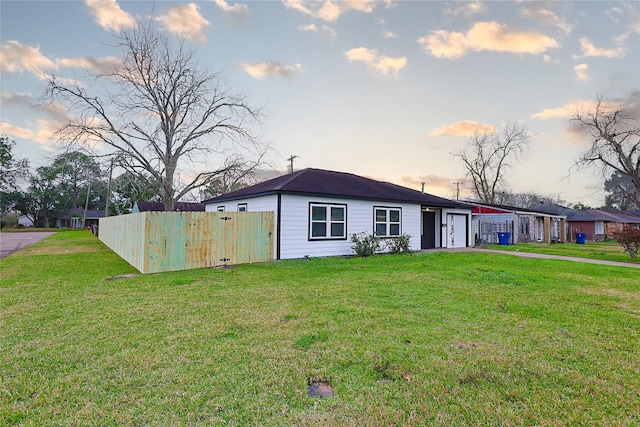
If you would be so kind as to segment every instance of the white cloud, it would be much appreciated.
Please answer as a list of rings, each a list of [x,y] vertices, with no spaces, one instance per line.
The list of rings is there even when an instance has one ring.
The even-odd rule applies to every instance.
[[[395,33],[391,31],[386,30],[382,32],[384,33],[383,34],[384,38],[389,39],[394,39],[398,38],[398,35]]]
[[[332,22],[336,20],[344,13],[351,10],[367,13],[371,13],[374,9],[376,5],[375,0],[343,1],[338,1],[294,0],[282,0],[285,7],[296,10],[300,12],[328,22]],[[389,1],[386,6],[389,7]]]
[[[323,25],[319,27],[314,24],[310,24],[306,25],[297,27],[301,31],[305,31],[317,33],[321,35],[325,38],[329,40],[333,43],[337,37],[337,33],[330,27],[326,25]]]
[[[579,39],[581,47],[582,54],[578,55],[573,55],[574,60],[575,59],[587,57],[597,57],[616,58],[624,56],[625,52],[624,47],[618,47],[609,49],[599,48],[595,47],[585,36]]]
[[[35,136],[32,130],[12,125],[6,122],[0,122],[0,134],[10,136],[23,139],[31,139]]]
[[[206,37],[209,26],[209,22],[203,18],[199,11],[198,6],[194,3],[187,3],[189,4],[175,6],[171,8],[167,14],[156,18],[165,28],[187,39],[202,42],[206,41]]]
[[[553,26],[559,29],[566,34],[570,34],[572,30],[572,25],[565,20],[556,15],[555,13],[547,9],[542,8],[540,9],[526,8],[521,11],[522,15],[530,18],[536,21],[545,25]]]
[[[121,9],[116,0],[86,0],[86,3],[95,17],[98,24],[105,29],[110,30],[118,30],[123,27],[132,27],[135,23],[133,17],[128,13]]]
[[[272,75],[287,78],[291,78],[299,74],[302,68],[301,64],[295,64],[290,66],[286,66],[274,61],[268,61],[256,64],[251,64],[243,63],[238,66],[255,79],[262,79],[267,76]]]
[[[495,131],[495,127],[491,125],[469,120],[463,120],[465,121],[460,121],[447,125],[438,128],[429,133],[429,136],[441,136],[445,135],[458,136],[471,136],[478,132],[487,132],[491,133]]]
[[[246,15],[249,10],[248,6],[245,4],[237,3],[231,6],[224,0],[213,0],[220,9],[225,12],[235,14],[242,15]]]
[[[115,67],[122,63],[121,59],[114,57],[93,58],[85,56],[86,57],[74,58],[64,58],[57,61],[58,64],[64,67],[71,68],[77,68],[86,69],[96,73],[108,73],[113,71]]]
[[[14,40],[10,40],[0,47],[0,71],[11,73],[27,71],[37,76],[38,78],[43,79],[47,77],[46,71],[54,70],[58,70],[58,65],[48,58],[40,53],[39,48],[23,45]]]
[[[466,2],[462,2],[456,3],[456,7],[449,7],[444,9],[443,12],[445,15],[456,16],[463,16],[467,17],[484,12],[486,8],[484,3],[480,1],[468,1]]]
[[[380,54],[377,50],[362,47],[358,48],[354,48],[344,53],[349,62],[360,61],[365,63],[370,67],[382,74],[387,75],[391,72],[396,73],[406,65],[407,59],[404,57],[395,58]]]
[[[546,120],[552,118],[568,118],[572,116],[576,111],[586,111],[590,109],[595,104],[591,101],[579,101],[579,102],[567,104],[561,107],[549,108],[545,109],[540,112],[534,114],[530,117],[542,120]]]
[[[520,54],[524,53],[539,54],[549,49],[559,47],[554,39],[543,34],[523,30],[495,22],[478,22],[466,33],[441,30],[432,31],[428,36],[422,37],[417,40],[425,51],[436,57],[452,59],[462,57],[470,51],[480,51],[484,50]]]
[[[590,78],[588,71],[588,65],[583,63],[584,64],[579,64],[574,67],[574,70],[576,74],[578,81],[585,82],[589,80]]]
[[[0,99],[3,105],[9,105],[30,106],[32,99],[29,93],[17,93],[5,91],[1,91],[0,94]]]

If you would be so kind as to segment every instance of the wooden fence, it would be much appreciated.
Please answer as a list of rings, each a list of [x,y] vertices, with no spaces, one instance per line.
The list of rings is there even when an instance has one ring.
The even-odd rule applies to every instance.
[[[142,212],[99,219],[99,239],[125,260],[142,273],[152,273],[266,261],[273,260],[273,236],[274,212]]]

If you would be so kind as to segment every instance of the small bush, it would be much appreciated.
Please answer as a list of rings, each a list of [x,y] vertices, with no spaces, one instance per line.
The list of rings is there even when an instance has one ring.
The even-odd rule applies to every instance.
[[[639,251],[640,251],[640,230],[635,230],[630,228],[626,228],[621,231],[612,233],[618,244],[620,244],[624,249],[631,257],[632,259],[636,259]]]
[[[382,246],[380,238],[365,232],[356,233],[351,235],[352,248],[357,256],[362,257],[368,257],[381,250]]]
[[[388,248],[391,253],[411,253],[410,244],[411,236],[403,233],[401,236],[395,237],[387,240],[386,244]]]

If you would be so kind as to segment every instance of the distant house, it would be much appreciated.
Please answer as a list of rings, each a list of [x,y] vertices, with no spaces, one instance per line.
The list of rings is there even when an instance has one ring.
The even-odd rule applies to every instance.
[[[90,227],[88,226],[98,225],[99,218],[104,218],[105,214],[104,210],[87,210],[85,215],[85,208],[76,208],[70,210],[68,214],[63,215],[56,219],[55,223],[55,227],[60,228],[70,228],[74,229],[83,228],[83,219],[84,221],[84,227]]]
[[[530,209],[526,209],[502,205],[467,202],[472,208],[473,219],[472,224],[475,243],[498,243],[498,232],[511,232],[510,242],[514,244],[528,242],[565,242],[566,215],[560,214],[554,214]]]
[[[391,239],[406,233],[411,236],[411,249],[416,250],[434,248],[454,248],[465,247],[471,245],[471,209],[464,204],[386,182],[378,181],[348,173],[308,168],[204,201],[207,211],[269,211],[275,214],[275,228],[274,251],[276,259],[299,258],[307,256],[353,255],[351,235],[362,232],[374,234],[384,239]]]
[[[138,201],[133,205],[132,213],[146,212],[150,211],[155,212],[160,212],[165,211],[163,203],[159,202],[154,202]],[[178,202],[174,204],[174,210],[183,212],[200,211],[205,211],[205,205],[201,203]]]
[[[532,209],[566,215],[567,219],[566,235],[568,241],[575,241],[575,233],[585,233],[587,241],[598,241],[612,238],[612,233],[626,227],[640,229],[640,218],[633,214],[633,212],[626,212],[617,210],[599,209],[595,209],[577,210],[550,203],[542,203],[529,207]]]

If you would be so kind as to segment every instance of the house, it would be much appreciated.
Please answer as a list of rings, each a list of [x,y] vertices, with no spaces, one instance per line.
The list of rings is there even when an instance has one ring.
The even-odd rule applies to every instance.
[[[351,236],[356,233],[365,232],[387,239],[406,234],[411,236],[410,246],[412,250],[436,248],[456,248],[469,246],[471,242],[471,209],[464,204],[397,185],[347,173],[309,168],[263,182],[204,201],[207,211],[274,211],[275,220],[274,253],[276,259],[345,255],[353,254]]]
[[[70,210],[67,214],[63,215],[56,219],[55,227],[60,228],[70,228],[74,229],[83,228],[83,219],[84,221],[84,227],[93,226],[93,225],[97,226],[99,218],[104,218],[105,214],[104,210],[86,210],[86,217],[84,208],[75,208]]]
[[[587,241],[598,241],[612,238],[612,233],[627,227],[636,229],[640,229],[640,225],[639,218],[631,212],[626,212],[617,210],[601,209],[591,209],[577,210],[550,203],[540,203],[529,208],[563,215],[567,216],[567,224],[566,231],[567,241],[575,241],[575,233],[585,233]]]
[[[510,233],[510,243],[515,244],[529,242],[539,242],[552,243],[565,241],[566,216],[561,214],[555,214],[528,209],[494,204],[486,204],[475,202],[467,202],[472,208],[472,226],[474,241],[479,244],[492,243],[498,243],[498,232],[505,232]]]
[[[595,226],[595,240],[604,240],[612,238],[614,233],[621,231],[625,228],[640,229],[640,219],[633,214],[613,209],[587,209],[584,212],[596,219]]]
[[[155,202],[139,201],[134,203],[134,205],[132,209],[132,213],[135,213],[151,211],[155,212],[158,211],[165,211],[164,204],[160,202]],[[200,203],[180,202],[176,202],[174,206],[175,211],[187,212],[200,211],[205,211],[205,205]]]

